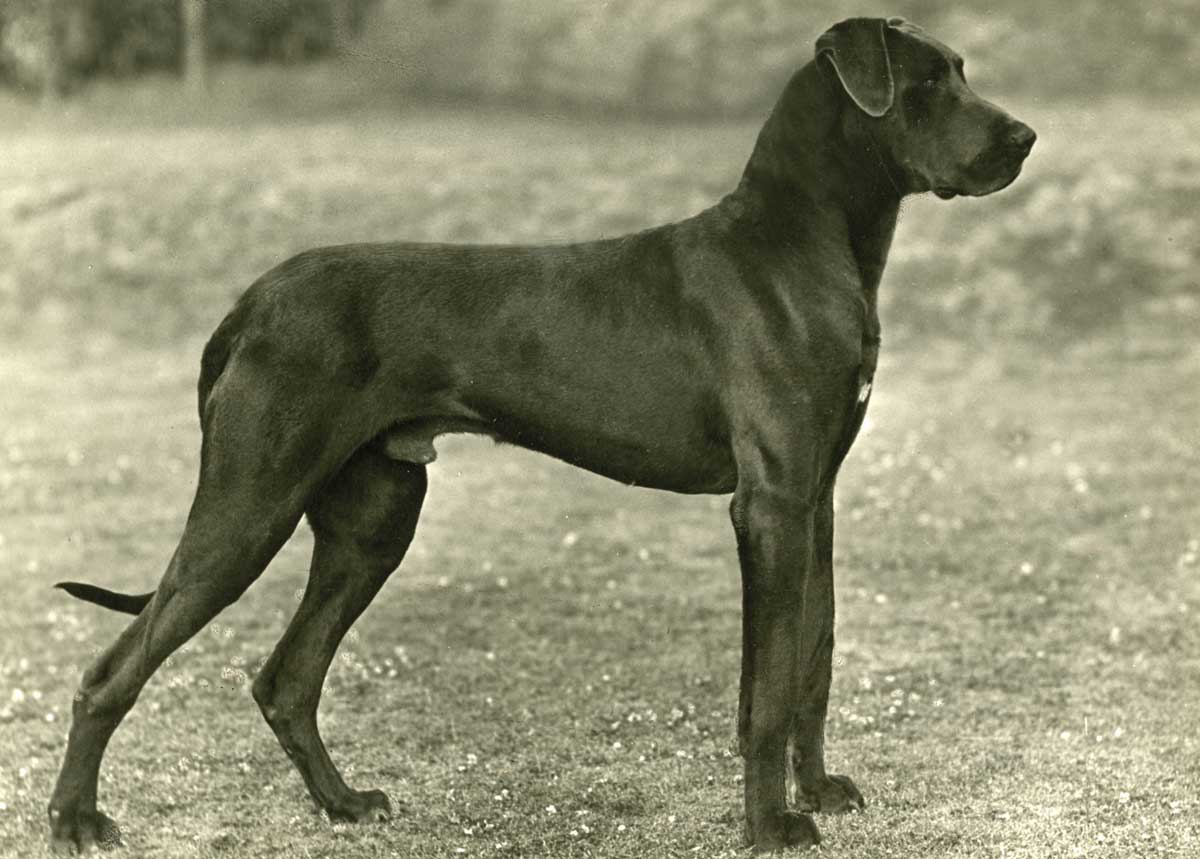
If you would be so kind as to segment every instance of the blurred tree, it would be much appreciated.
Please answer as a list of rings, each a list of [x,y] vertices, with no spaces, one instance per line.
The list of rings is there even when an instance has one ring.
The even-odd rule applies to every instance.
[[[355,30],[355,5],[354,0],[330,0],[330,10],[332,37],[333,44],[336,52],[344,56],[349,53]]]
[[[205,19],[206,15],[206,0],[181,0],[181,10],[184,60],[183,71],[186,82],[194,90],[202,90],[206,87],[207,71],[207,52]]]
[[[94,42],[94,29],[91,25],[90,0],[0,0],[0,79],[34,92],[50,104],[69,91],[76,82],[80,71],[90,59]]]
[[[92,74],[128,76],[152,69],[180,70],[183,59],[182,52],[184,31],[179,0],[89,0],[90,11],[95,20],[96,34],[96,54],[94,63],[83,71]]]
[[[68,29],[67,18],[68,8],[66,0],[42,0],[42,13],[44,17],[44,29],[45,47],[42,92],[42,101],[45,106],[55,103],[67,92],[67,35]]]

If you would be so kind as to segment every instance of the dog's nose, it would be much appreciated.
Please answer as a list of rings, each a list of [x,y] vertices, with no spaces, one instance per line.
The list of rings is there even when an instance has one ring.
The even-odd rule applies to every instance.
[[[1009,142],[1013,149],[1024,154],[1028,154],[1036,141],[1037,136],[1033,129],[1022,123],[1018,123],[1009,135]]]

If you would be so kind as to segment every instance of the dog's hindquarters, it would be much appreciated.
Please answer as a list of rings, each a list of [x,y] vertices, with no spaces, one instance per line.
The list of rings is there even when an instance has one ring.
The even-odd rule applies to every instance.
[[[220,323],[203,350],[198,385],[198,410],[202,428],[205,422],[206,405],[213,388],[226,367],[237,340],[237,334],[244,323],[245,301],[240,301]],[[76,582],[60,582],[54,586],[76,598],[118,612],[137,615],[148,605],[154,596],[154,591],[142,594],[127,594],[117,592],[88,583]]]
[[[73,720],[64,761],[50,804],[52,838],[57,844],[82,848],[102,840],[113,824],[96,811],[98,771],[106,744],[151,675],[166,657],[244,592],[292,534],[311,498],[362,442],[335,420],[342,405],[328,386],[285,365],[288,356],[263,350],[247,352],[239,334],[243,311],[235,311],[222,326],[206,354],[201,384],[203,437],[199,483],[182,536],[156,592],[138,616],[85,673],[73,704]],[[305,421],[295,420],[297,405],[315,397],[322,398],[305,411]]]
[[[221,321],[207,342],[202,353],[200,373],[198,379],[198,410],[201,424],[203,427],[207,401],[217,380],[224,371],[238,341],[238,336],[245,323],[249,302],[244,295]]]

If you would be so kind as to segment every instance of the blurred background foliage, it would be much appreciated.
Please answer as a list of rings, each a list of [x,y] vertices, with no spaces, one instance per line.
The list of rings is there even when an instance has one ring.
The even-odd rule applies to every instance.
[[[153,71],[184,71],[188,23],[187,13],[188,0],[3,0],[0,4],[0,72],[8,85],[41,90],[56,63],[64,65],[67,88],[77,87],[94,77],[125,77]],[[195,0],[204,10],[198,35],[204,44],[206,60],[242,59],[247,61],[293,63],[328,55],[335,50],[339,26],[347,21],[357,29],[371,0]]]
[[[769,104],[798,56],[825,25],[849,14],[903,15],[926,26],[971,58],[971,78],[998,88],[1064,95],[1119,89],[1168,94],[1198,87],[1200,71],[1200,5],[1192,0],[1159,0],[1134,6],[1087,0],[1065,4],[1016,0],[1000,5],[988,0],[866,0],[853,4],[840,0],[523,0],[3,0],[0,4],[0,73],[9,85],[40,90],[48,80],[65,92],[95,77],[125,77],[146,72],[184,70],[189,27],[198,27],[205,60],[297,63],[335,54],[385,70],[374,78],[401,92],[525,103],[588,106],[657,114],[709,115],[754,112]],[[189,2],[204,8],[194,25],[186,15]]]

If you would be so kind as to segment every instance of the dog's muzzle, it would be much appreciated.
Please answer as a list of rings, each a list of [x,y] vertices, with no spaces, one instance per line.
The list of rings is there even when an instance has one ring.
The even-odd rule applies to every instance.
[[[932,189],[939,198],[947,200],[959,195],[970,196],[984,196],[999,191],[1011,184],[1019,176],[1024,162],[1036,142],[1037,136],[1033,129],[1021,122],[1013,120],[997,142],[979,155],[973,162],[967,172],[970,179],[970,189],[947,186],[936,186]]]

